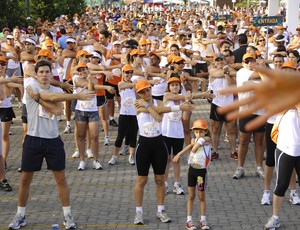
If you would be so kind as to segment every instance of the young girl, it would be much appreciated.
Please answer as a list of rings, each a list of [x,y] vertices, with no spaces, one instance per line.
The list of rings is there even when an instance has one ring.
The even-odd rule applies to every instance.
[[[210,137],[207,136],[208,132],[208,127],[207,123],[203,120],[196,120],[193,124],[192,128],[194,132],[195,137],[188,146],[187,146],[181,151],[173,158],[173,162],[178,162],[180,157],[189,150],[191,150],[189,157],[188,164],[190,165],[188,173],[188,194],[187,215],[187,219],[186,228],[189,230],[194,230],[198,228],[193,224],[192,217],[193,205],[195,197],[195,189],[197,184],[198,195],[200,202],[200,211],[201,215],[200,226],[201,229],[210,229],[206,221],[206,206],[205,193],[207,169],[206,169],[210,162],[211,158],[211,154]]]

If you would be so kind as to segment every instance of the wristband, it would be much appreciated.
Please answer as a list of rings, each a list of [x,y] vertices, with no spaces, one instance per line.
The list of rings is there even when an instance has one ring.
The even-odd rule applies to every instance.
[[[197,142],[201,145],[203,145],[205,143],[205,139],[203,138],[199,138]]]
[[[39,95],[38,98],[34,99],[37,103],[39,103],[40,97]]]
[[[145,108],[147,109],[150,105],[150,103],[146,103]]]
[[[170,109],[171,107],[171,112],[181,111],[180,110],[180,106],[171,106]]]

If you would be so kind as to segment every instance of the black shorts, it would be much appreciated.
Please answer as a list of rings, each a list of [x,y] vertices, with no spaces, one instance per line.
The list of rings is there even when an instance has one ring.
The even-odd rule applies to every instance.
[[[225,122],[227,121],[226,116],[226,114],[219,114],[217,110],[218,107],[219,109],[219,106],[218,106],[213,103],[211,103],[210,118],[211,119],[215,121]]]
[[[166,169],[168,157],[168,152],[165,144],[163,140],[162,136],[151,138],[140,136],[139,139],[135,154],[137,172],[139,176],[148,176],[148,175],[150,167],[151,164],[155,175],[164,175]]]
[[[26,135],[25,140],[24,138],[22,157],[22,162],[21,167],[23,171],[28,172],[40,171],[42,166],[43,160],[45,157],[46,161],[48,170],[59,171],[65,169],[66,153],[65,155],[64,144],[60,137],[49,139],[37,137]]]
[[[21,116],[22,120],[22,123],[27,124],[28,122],[27,117],[27,113],[26,104],[23,104],[22,109],[22,118]]]
[[[172,138],[164,136],[163,137],[163,138],[168,150],[168,153],[170,156],[172,152],[173,156],[177,155],[177,153],[181,151],[183,149],[184,143],[184,138]]]
[[[115,85],[107,82],[104,82],[104,85],[107,85],[113,87],[115,90],[115,94],[113,94],[109,93],[106,89],[105,91],[106,97],[108,99],[113,99],[116,94],[119,98],[120,96],[118,86],[119,85]]]
[[[194,187],[197,185],[198,192],[199,191],[205,191],[207,178],[207,170],[206,168],[202,169],[196,169],[190,166],[188,172],[188,187]]]
[[[158,100],[163,101],[163,99],[164,95],[158,96],[153,96],[152,94],[152,98]]]
[[[266,130],[265,134],[266,142],[266,163],[265,161],[266,166],[270,167],[274,167],[275,165],[275,155],[276,143],[273,142],[271,138],[271,131],[273,127],[273,124],[267,123],[266,124]]]
[[[1,122],[5,122],[12,121],[13,118],[15,118],[15,114],[12,107],[8,108],[0,108],[0,116]]]
[[[245,130],[245,125],[249,122],[253,120],[259,116],[254,114],[253,114],[250,116],[245,118],[239,119],[239,131],[243,133],[249,133],[256,132],[261,133],[265,132],[265,125],[261,126],[254,130],[250,131]]]
[[[97,96],[97,107],[99,107],[103,106],[107,103],[106,98],[106,96]]]

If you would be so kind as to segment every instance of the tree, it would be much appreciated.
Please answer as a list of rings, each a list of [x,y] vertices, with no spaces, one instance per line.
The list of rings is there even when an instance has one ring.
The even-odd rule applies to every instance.
[[[0,20],[0,28],[8,27],[11,29],[17,25],[19,25],[19,26],[23,25],[26,20],[26,12],[25,1],[9,0],[0,0],[1,15]]]

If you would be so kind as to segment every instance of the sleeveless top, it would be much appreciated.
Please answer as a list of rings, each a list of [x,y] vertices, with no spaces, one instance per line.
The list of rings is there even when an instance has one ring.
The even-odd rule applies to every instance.
[[[136,94],[134,88],[127,88],[120,91],[121,102],[120,115],[131,115],[136,116],[136,110],[134,104],[134,103],[136,99]]]
[[[97,100],[95,95],[94,98],[91,100],[87,101],[81,100],[77,100],[76,106],[75,109],[76,110],[88,112],[93,112],[98,111],[97,104]],[[79,93],[82,89],[81,87],[75,87],[74,93]],[[84,92],[88,92],[88,89],[84,89],[83,93]]]
[[[196,169],[200,169],[207,168],[210,162],[211,158],[211,147],[210,145],[208,146],[200,146],[196,152],[194,153],[191,152],[189,156],[188,163],[190,166]],[[197,140],[199,139],[195,138],[195,142],[199,141]]]
[[[215,96],[217,97],[213,98],[212,103],[220,107],[222,107],[233,102],[234,98],[233,99],[233,94],[228,94],[230,95],[217,95]],[[210,81],[210,86],[213,91],[213,92],[217,93],[219,89],[227,88],[229,87],[227,83],[225,76],[224,78],[215,78],[211,83]]]

